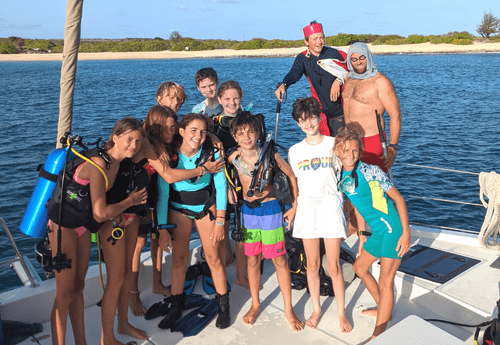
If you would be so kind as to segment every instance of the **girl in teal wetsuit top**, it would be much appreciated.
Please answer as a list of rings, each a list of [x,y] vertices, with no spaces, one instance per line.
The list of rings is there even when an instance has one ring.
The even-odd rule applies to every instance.
[[[213,174],[207,174],[205,169],[205,173],[199,178],[172,183],[170,191],[169,200],[169,221],[177,226],[172,233],[172,255],[171,284],[172,302],[169,314],[162,322],[162,328],[170,328],[182,315],[183,291],[185,279],[185,271],[189,256],[189,245],[193,223],[197,229],[212,277],[217,294],[216,299],[219,305],[219,315],[215,325],[220,328],[227,328],[230,322],[229,311],[229,294],[227,288],[226,272],[218,251],[219,244],[224,240],[225,235],[224,230],[227,195],[227,185],[225,176],[223,171]],[[173,144],[177,147],[178,161],[177,169],[193,169],[197,164],[197,160],[204,152],[203,147],[207,134],[207,128],[210,122],[209,118],[203,115],[190,113],[184,116],[180,123],[179,134],[181,139]],[[159,179],[159,189],[164,188],[160,184],[163,180]]]
[[[365,223],[369,224],[373,233],[364,245],[360,255],[356,260],[353,268],[376,302],[378,308],[363,310],[363,314],[377,317],[375,329],[370,339],[374,338],[385,330],[390,319],[394,303],[394,278],[402,258],[410,248],[410,232],[406,204],[402,196],[393,185],[385,173],[378,167],[360,162],[359,158],[363,150],[362,142],[358,134],[351,130],[345,130],[336,137],[334,149],[336,155],[340,158],[342,165],[339,188],[349,199],[354,206],[359,229],[358,234],[365,229]],[[378,283],[368,270],[379,257],[381,266],[379,279]],[[396,207],[393,206],[388,197],[395,201]]]

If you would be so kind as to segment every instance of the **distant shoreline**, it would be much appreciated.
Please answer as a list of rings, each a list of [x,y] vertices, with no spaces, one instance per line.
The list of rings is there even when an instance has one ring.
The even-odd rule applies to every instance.
[[[91,53],[79,53],[79,60],[110,60],[133,59],[188,59],[211,58],[232,58],[271,57],[292,57],[303,51],[305,47],[297,48],[284,48],[270,49],[248,50],[234,50],[230,49],[205,51],[171,51],[149,52],[113,52]],[[392,45],[376,45],[368,44],[373,54],[424,54],[469,53],[483,53],[500,52],[500,42],[482,43],[475,42],[471,45],[433,44],[428,42],[420,44]],[[46,54],[0,54],[0,61],[62,61],[62,53],[48,53]],[[341,48],[347,51],[350,46],[346,46]]]

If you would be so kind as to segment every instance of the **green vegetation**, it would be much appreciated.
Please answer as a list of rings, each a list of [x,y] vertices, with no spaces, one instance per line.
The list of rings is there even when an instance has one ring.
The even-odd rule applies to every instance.
[[[167,39],[156,37],[152,39],[140,39],[92,40],[82,39],[79,50],[81,52],[125,52],[180,51],[188,50],[193,51],[228,49],[244,50],[303,47],[305,42],[301,39],[297,40],[282,40],[278,39],[268,40],[261,38],[256,38],[246,41],[224,40],[217,39],[201,40],[186,37],[182,37],[178,31],[173,31]],[[370,34],[360,35],[341,33],[334,36],[326,36],[325,43],[329,46],[346,46],[358,42],[372,43],[376,45],[387,45],[418,44],[428,42],[435,44],[445,43],[457,45],[470,45],[475,38],[469,32],[452,32],[447,34],[426,36],[420,35],[411,35],[406,38],[398,35],[376,35]],[[27,51],[63,53],[63,40],[32,40],[15,37],[8,38],[0,38],[0,53],[7,54],[22,53]],[[500,34],[489,38],[495,41],[500,41]]]
[[[500,32],[500,19],[494,16],[491,12],[491,11],[488,13],[485,12],[481,22],[482,23],[477,26],[477,31],[482,37],[489,38],[493,34]]]
[[[47,51],[52,49],[55,45],[54,43],[48,40],[25,40],[24,44],[27,49],[34,50],[36,49],[43,50]]]
[[[0,42],[0,54],[15,54],[16,52],[16,48],[14,44],[9,42],[1,41]]]

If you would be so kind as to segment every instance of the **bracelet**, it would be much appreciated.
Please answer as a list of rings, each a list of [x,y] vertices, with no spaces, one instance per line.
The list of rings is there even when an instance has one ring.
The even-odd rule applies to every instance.
[[[361,235],[366,236],[370,235],[368,234],[370,233],[364,230],[357,230],[357,236],[359,237]]]
[[[224,226],[225,224],[225,222],[221,222],[215,221],[215,224],[218,225]]]
[[[200,166],[202,169],[203,170],[200,176],[203,176],[207,174],[208,173],[207,169],[204,165],[200,165]]]

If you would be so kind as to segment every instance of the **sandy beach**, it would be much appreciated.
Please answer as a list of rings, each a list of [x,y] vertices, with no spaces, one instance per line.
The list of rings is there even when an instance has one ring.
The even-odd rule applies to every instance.
[[[91,53],[79,53],[79,60],[104,60],[127,59],[185,59],[208,58],[234,58],[239,57],[243,58],[256,57],[291,57],[296,55],[305,49],[305,47],[298,48],[287,48],[271,49],[249,50],[235,50],[229,49],[223,50],[201,51],[187,51],[173,52],[169,51],[153,52],[113,52]],[[433,44],[428,42],[420,44],[394,45],[376,45],[368,44],[373,54],[426,54],[449,53],[473,53],[500,52],[500,42],[488,43],[483,43],[475,42],[471,45]],[[0,54],[0,61],[58,61],[62,60],[62,53],[54,53],[52,54]],[[347,51],[350,46],[346,46],[341,48]]]

